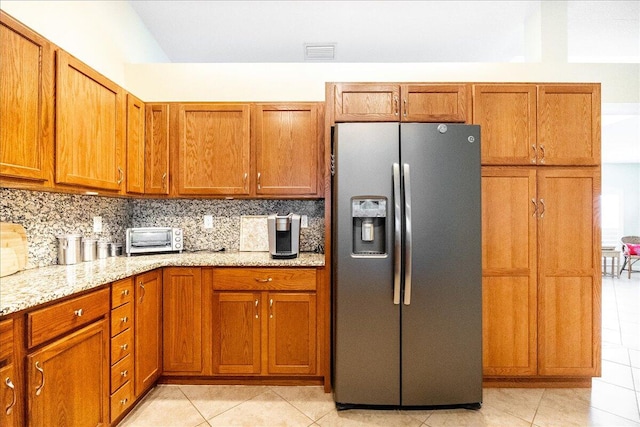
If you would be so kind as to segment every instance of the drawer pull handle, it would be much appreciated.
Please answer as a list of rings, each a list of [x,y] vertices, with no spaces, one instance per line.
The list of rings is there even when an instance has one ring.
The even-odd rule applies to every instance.
[[[259,301],[257,298],[255,301],[255,318],[258,319],[259,317],[259,311],[258,309]]]
[[[45,376],[43,368],[40,366],[40,362],[36,360],[35,364],[35,368],[41,375],[41,381],[40,385],[36,388],[36,396],[40,395],[45,384]]]
[[[123,182],[124,178],[124,172],[120,166],[117,167],[118,175],[117,184],[119,185]]]
[[[141,280],[139,283],[139,285],[141,289],[141,294],[139,300],[141,304],[142,302],[146,292],[144,284]]]
[[[82,308],[75,310],[74,313],[77,317],[81,317],[84,313]]]
[[[6,386],[10,389],[12,390],[12,402],[7,406],[5,411],[7,415],[11,414],[16,403],[16,393],[14,385],[9,377],[7,377],[5,381]]]
[[[273,318],[273,299],[270,299],[269,304],[269,318]]]
[[[127,289],[123,290],[122,289],[121,295],[124,296],[128,296],[129,294],[129,290]]]
[[[128,318],[127,316],[123,317],[121,319],[122,324],[123,323],[127,323],[129,319]]]
[[[126,351],[128,349],[128,345],[126,342],[124,345],[123,343],[120,347],[121,349]]]
[[[121,371],[120,375],[123,377],[127,377],[128,373],[128,370],[123,370],[125,371]]]
[[[270,277],[266,279],[263,279],[255,278],[255,281],[261,283],[265,283],[272,282],[273,279]]]
[[[121,398],[120,403],[121,405],[125,405],[128,401],[128,399],[126,398],[122,399]]]

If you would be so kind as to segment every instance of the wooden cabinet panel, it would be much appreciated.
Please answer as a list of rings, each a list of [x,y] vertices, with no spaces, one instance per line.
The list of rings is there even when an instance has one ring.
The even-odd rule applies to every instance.
[[[177,191],[179,195],[248,195],[250,191],[250,108],[248,104],[181,104],[177,106],[178,128],[176,134],[178,140]]]
[[[165,195],[169,194],[169,104],[146,104],[145,163],[145,193]]]
[[[322,140],[321,135],[322,124],[319,103],[279,104],[259,104],[254,107],[254,126],[252,130],[252,137],[255,142],[255,158],[256,194],[261,195],[316,195],[318,191],[319,149]]]
[[[128,381],[133,378],[134,372],[134,359],[132,355],[128,355],[121,360],[113,364],[111,368],[111,393],[113,393]]]
[[[139,396],[154,384],[161,372],[162,360],[162,279],[160,270],[155,270],[135,277],[135,348],[134,352],[135,362],[135,395]]]
[[[295,291],[306,290],[310,291],[316,289],[316,270],[312,268],[217,268],[213,270],[213,288],[216,290],[282,290]]]
[[[133,330],[130,328],[113,337],[111,341],[111,355],[110,357],[111,363],[115,363],[121,360],[125,357],[131,354],[134,350],[134,337]]]
[[[316,370],[316,294],[302,293],[269,293],[268,320],[268,374],[314,374]]]
[[[124,179],[124,141],[123,128],[125,121],[125,105],[122,88],[60,49],[57,54],[56,117],[56,182],[107,190],[119,190]]]
[[[115,392],[111,397],[110,403],[111,411],[111,421],[115,420],[122,415],[123,412],[130,407],[135,400],[134,389],[132,380],[128,382]]]
[[[213,301],[213,339],[215,344],[213,351],[213,369],[215,374],[259,374],[261,370],[261,323],[262,297],[260,292],[214,292]]]
[[[537,313],[537,244],[535,206],[531,200],[536,198],[536,171],[532,168],[527,169],[482,167],[482,223],[483,305],[483,371],[485,375],[531,375],[537,373],[537,327],[536,323]]]
[[[22,412],[23,395],[21,379],[18,375],[18,370],[17,366],[19,362],[14,355],[14,323],[13,319],[8,319],[0,322],[0,425],[8,427],[18,427],[22,425]]]
[[[103,289],[78,297],[41,309],[31,312],[27,314],[28,330],[28,346],[31,348],[48,340],[52,339],[73,329],[86,324],[98,318],[103,316],[109,312],[109,307],[110,293],[109,289]]]
[[[596,376],[600,374],[600,358],[601,292],[599,208],[600,174],[598,170],[589,168],[543,169],[538,172],[539,298],[539,373],[543,375],[589,375]]]
[[[532,84],[488,84],[488,85],[473,85],[473,123],[481,126],[482,139],[481,150],[481,164],[523,165],[530,164],[536,164],[537,146],[536,86]]]
[[[0,98],[0,116],[2,123],[0,127],[0,174],[7,177],[28,179],[38,183],[52,184],[53,175],[53,130],[54,86],[54,48],[48,41],[4,13],[0,11]]]
[[[96,426],[109,424],[109,329],[107,320],[103,319],[50,344],[27,356],[28,396],[29,425],[45,427],[52,426]]]
[[[111,303],[113,309],[123,304],[133,301],[134,291],[134,277],[127,277],[116,282],[112,283],[111,290]]]
[[[600,117],[601,113],[600,84],[566,84],[562,85],[538,85],[538,162],[547,165],[600,165],[601,147],[600,135],[601,131]]]
[[[203,327],[202,323],[203,315],[202,310],[203,292],[200,268],[165,268],[163,274],[163,372],[201,373],[203,368]]]
[[[145,176],[144,172],[145,154],[145,142],[144,137],[145,133],[145,116],[144,103],[133,95],[127,93],[127,111],[126,144],[127,148],[126,155],[126,189],[128,193],[136,193],[140,194],[144,193]]]
[[[335,84],[334,95],[334,113],[336,122],[365,121],[374,121],[378,122],[391,121],[399,121],[400,86],[396,84],[385,84],[357,83],[347,84],[340,83]]]
[[[406,122],[456,122],[465,123],[470,115],[470,97],[468,85],[462,84],[409,84],[405,85],[401,85],[401,92],[402,110],[401,121]]]
[[[128,329],[132,326],[134,322],[133,311],[133,304],[127,303],[111,311],[111,335],[112,337]]]

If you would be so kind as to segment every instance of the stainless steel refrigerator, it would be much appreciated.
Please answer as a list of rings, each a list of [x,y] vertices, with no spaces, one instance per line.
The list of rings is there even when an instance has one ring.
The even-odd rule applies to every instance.
[[[334,396],[338,409],[365,406],[401,407],[450,406],[480,407],[482,399],[480,149],[480,127],[475,125],[406,123],[346,123],[335,125],[333,136],[333,311],[333,374]]]

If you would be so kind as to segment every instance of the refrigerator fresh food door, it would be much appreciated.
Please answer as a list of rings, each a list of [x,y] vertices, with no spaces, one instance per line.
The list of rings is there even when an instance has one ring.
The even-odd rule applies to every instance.
[[[400,304],[394,304],[394,276],[400,281],[400,271],[394,272],[395,229],[397,224],[393,193],[394,163],[399,177],[399,127],[397,123],[350,123],[337,125],[334,132],[335,173],[333,187],[334,368],[334,397],[337,404],[384,405],[400,405]],[[372,239],[384,238],[383,253],[362,251],[354,253],[355,241],[362,247]],[[358,225],[367,211],[376,218],[367,218],[364,229]],[[380,235],[380,228],[373,230],[370,221],[384,225],[384,236]],[[380,210],[381,206],[385,208],[384,217]]]
[[[402,305],[401,400],[403,406],[450,405],[478,403],[482,401],[481,270],[480,149],[480,126],[407,123],[401,125],[401,162],[403,173],[404,190],[410,190],[410,194],[405,194],[405,220],[411,227],[405,231],[405,262],[411,271],[405,271],[406,279]]]

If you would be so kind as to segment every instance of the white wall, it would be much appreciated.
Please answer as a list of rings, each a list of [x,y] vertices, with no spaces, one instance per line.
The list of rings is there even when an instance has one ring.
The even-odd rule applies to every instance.
[[[555,46],[558,39],[549,33],[561,33],[552,20],[544,18],[555,10],[553,1],[543,8],[541,28],[543,32],[541,51],[542,62],[520,63],[471,63],[449,64],[444,63],[382,64],[352,63],[313,63],[171,64],[127,1],[26,1],[2,0],[0,8],[145,101],[294,101],[298,100],[319,101],[324,99],[324,83],[328,81],[495,81],[602,82],[603,103],[640,103],[640,64],[570,64],[559,62]],[[534,31],[531,36],[533,46],[540,35]]]

